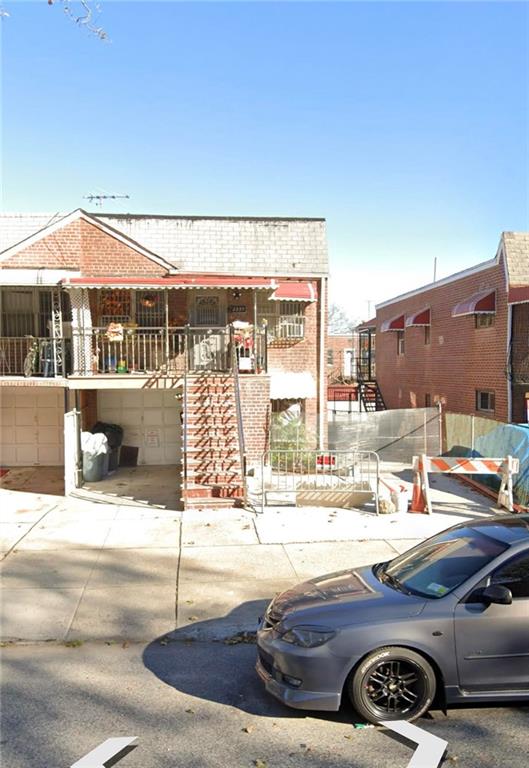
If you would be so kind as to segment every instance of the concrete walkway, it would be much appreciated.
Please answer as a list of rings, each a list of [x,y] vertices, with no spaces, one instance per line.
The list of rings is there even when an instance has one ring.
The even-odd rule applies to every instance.
[[[361,510],[269,508],[263,516],[239,509],[179,512],[169,509],[102,503],[47,494],[0,490],[1,612],[3,641],[147,641],[172,633],[181,638],[224,639],[244,630],[254,630],[265,606],[275,594],[304,579],[326,572],[391,558],[426,537],[462,520],[490,514],[494,511],[486,498],[447,477],[438,477],[433,484],[434,514],[430,516],[405,513],[380,516]]]

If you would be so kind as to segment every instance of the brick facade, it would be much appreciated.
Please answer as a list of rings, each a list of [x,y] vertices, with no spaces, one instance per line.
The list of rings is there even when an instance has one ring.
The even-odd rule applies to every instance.
[[[350,333],[346,335],[330,334],[327,335],[327,344],[326,363],[327,379],[329,383],[341,380],[347,367],[345,357],[346,350],[353,350],[353,359],[358,358],[358,339],[357,334]],[[354,378],[354,367],[352,372]]]
[[[248,463],[253,464],[259,463],[262,455],[268,448],[270,417],[270,377],[263,375],[240,375],[239,380],[240,384],[241,406],[245,440],[245,446]]]
[[[397,298],[377,308],[376,372],[378,382],[388,408],[423,407],[427,402],[427,395],[432,405],[440,400],[448,411],[469,414],[476,413],[476,390],[488,390],[495,394],[495,408],[493,414],[479,411],[479,415],[489,416],[502,421],[508,421],[507,337],[508,331],[508,307],[504,264],[502,257],[499,263],[438,286],[434,285],[402,299]],[[492,327],[475,328],[475,315],[452,317],[451,312],[456,304],[483,290],[496,290],[496,313]],[[380,332],[382,323],[401,314],[408,316],[417,312],[427,306],[431,308],[430,342],[425,344],[425,329],[421,327],[409,327],[404,330],[405,354],[397,354],[397,331]]]

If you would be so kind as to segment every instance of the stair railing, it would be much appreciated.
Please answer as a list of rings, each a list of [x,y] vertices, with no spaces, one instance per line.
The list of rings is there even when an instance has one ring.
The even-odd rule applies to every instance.
[[[190,327],[186,324],[184,338],[184,373],[183,388],[182,411],[182,497],[184,504],[184,509],[187,499],[188,471],[187,459],[188,439],[187,429],[188,425],[188,386],[189,364],[189,331]]]
[[[246,505],[247,499],[246,470],[246,466],[247,460],[246,456],[241,401],[238,362],[235,343],[234,342],[234,329],[232,324],[229,325],[229,345],[231,352],[231,360],[234,383],[234,391],[238,430],[238,438],[242,479],[243,483],[244,500],[244,505]]]

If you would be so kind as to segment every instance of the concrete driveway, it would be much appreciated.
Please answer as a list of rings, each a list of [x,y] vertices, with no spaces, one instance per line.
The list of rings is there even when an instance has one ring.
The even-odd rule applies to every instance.
[[[258,617],[272,596],[297,582],[321,573],[391,558],[426,537],[457,522],[494,512],[487,499],[446,476],[437,481],[433,491],[434,515],[400,514],[379,516],[360,510],[269,508],[263,516],[239,509],[176,512],[169,509],[102,503],[47,494],[30,493],[1,489],[0,574],[2,586],[1,624],[3,641],[148,641],[175,631],[182,637],[209,639],[225,638],[243,630],[255,630]]]

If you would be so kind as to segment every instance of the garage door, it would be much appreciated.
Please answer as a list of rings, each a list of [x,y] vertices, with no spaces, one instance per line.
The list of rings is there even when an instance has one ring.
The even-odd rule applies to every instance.
[[[178,464],[181,459],[181,427],[180,422],[181,402],[172,391],[114,390],[98,392],[98,419],[105,422],[116,423],[124,428],[123,444],[139,448],[138,463],[148,465]]]
[[[0,388],[1,428],[0,463],[4,466],[62,466],[64,462],[63,441],[64,397],[62,388],[25,387],[11,388]]]

